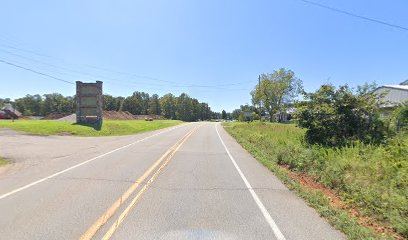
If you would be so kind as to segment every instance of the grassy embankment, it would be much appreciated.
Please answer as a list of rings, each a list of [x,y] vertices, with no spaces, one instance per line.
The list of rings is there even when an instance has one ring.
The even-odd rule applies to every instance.
[[[289,188],[294,190],[334,226],[346,234],[349,239],[408,239],[408,136],[399,136],[389,140],[387,145],[376,146],[357,143],[352,146],[341,148],[329,148],[318,146],[311,146],[303,142],[305,131],[291,124],[251,123],[230,123],[224,125],[226,130],[246,149],[259,161],[276,174]],[[328,190],[308,186],[299,178],[293,177],[300,175],[310,178]],[[326,192],[332,192],[340,201],[334,201]]]
[[[9,128],[18,131],[29,132],[27,133],[46,135],[65,135],[88,136],[96,137],[97,136],[114,136],[135,134],[177,125],[182,123],[182,121],[172,120],[157,120],[153,121],[135,120],[105,120],[100,128],[90,125],[89,126],[70,123],[68,122],[62,122],[46,120],[19,120],[14,122],[6,120],[2,120],[0,123],[0,128]]]

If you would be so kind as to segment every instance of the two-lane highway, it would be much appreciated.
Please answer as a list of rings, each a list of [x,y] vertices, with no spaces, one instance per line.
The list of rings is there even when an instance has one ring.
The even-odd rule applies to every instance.
[[[98,149],[98,155],[93,152],[80,158],[75,154],[49,167],[43,166],[36,167],[35,178],[27,176],[27,171],[16,172],[0,179],[0,239],[259,239],[344,239],[343,235],[334,229],[312,209],[292,193],[270,172],[262,166],[243,149],[216,123],[193,123],[172,128],[121,139],[121,144],[112,148]]]

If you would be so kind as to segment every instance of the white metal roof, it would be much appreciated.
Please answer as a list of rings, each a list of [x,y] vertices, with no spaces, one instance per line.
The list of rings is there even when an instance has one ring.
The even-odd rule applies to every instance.
[[[408,85],[385,85],[382,87],[388,88],[392,88],[396,89],[407,90],[408,92]]]

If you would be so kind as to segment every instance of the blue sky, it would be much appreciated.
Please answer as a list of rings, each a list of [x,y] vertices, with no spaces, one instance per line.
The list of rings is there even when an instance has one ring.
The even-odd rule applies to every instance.
[[[250,91],[254,88],[259,74],[271,72],[281,67],[293,70],[303,82],[306,90],[313,91],[324,83],[357,85],[374,81],[380,84],[397,84],[408,78],[408,31],[397,29],[355,18],[307,4],[299,0],[229,1],[214,0],[120,1],[95,0],[91,1],[32,1],[4,0],[0,9],[0,59],[4,60],[69,81],[94,81],[98,79],[104,81],[104,92],[116,96],[128,96],[135,90],[162,95],[170,91],[177,95],[183,92],[208,103],[216,112],[224,109],[230,111],[242,104],[250,103]],[[74,86],[0,63],[0,98],[17,98],[26,94],[59,92],[65,95],[75,95]],[[354,1],[314,0],[320,3],[376,19],[408,27],[408,0],[366,0]]]

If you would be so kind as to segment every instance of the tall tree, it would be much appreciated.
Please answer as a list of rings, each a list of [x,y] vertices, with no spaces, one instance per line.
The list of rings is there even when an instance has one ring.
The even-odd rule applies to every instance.
[[[225,110],[222,110],[221,117],[222,119],[226,120],[227,118],[227,114]]]
[[[192,103],[191,99],[186,93],[182,93],[179,97],[176,98],[176,118],[184,121],[194,121],[193,118],[193,114]]]
[[[42,115],[46,115],[52,112],[63,113],[70,113],[74,112],[75,106],[75,102],[73,97],[65,97],[62,95],[58,93],[54,93],[50,94],[43,94],[44,98],[42,111]]]
[[[140,93],[141,97],[142,113],[142,114],[146,115],[149,114],[149,108],[150,98],[148,93],[142,92]]]
[[[140,92],[135,92],[130,96],[125,98],[123,104],[123,110],[126,111],[127,111],[135,115],[139,115],[142,114],[143,110],[142,101],[142,97]]]
[[[275,114],[285,111],[293,102],[296,96],[303,91],[302,82],[300,79],[296,78],[293,71],[282,68],[278,71],[275,71],[270,74],[262,74],[260,84],[256,86],[254,90],[251,92],[253,104],[260,104],[261,101],[270,116],[270,121],[273,121]]]
[[[37,116],[42,114],[42,108],[43,100],[40,94],[33,95],[29,95],[29,94],[22,98],[20,98],[15,100],[15,106],[22,114],[27,115],[37,115]]]
[[[109,111],[116,111],[117,109],[116,102],[114,97],[110,95],[103,95],[103,109]]]
[[[156,115],[160,115],[161,113],[161,108],[160,104],[159,97],[157,94],[153,94],[150,98],[149,108],[148,110],[149,114]]]
[[[160,104],[163,116],[168,119],[176,119],[176,115],[175,114],[176,110],[175,101],[175,97],[173,94],[169,93],[160,98]]]
[[[231,115],[231,118],[235,120],[239,120],[238,119],[242,111],[241,109],[237,109],[233,110],[233,111]]]

